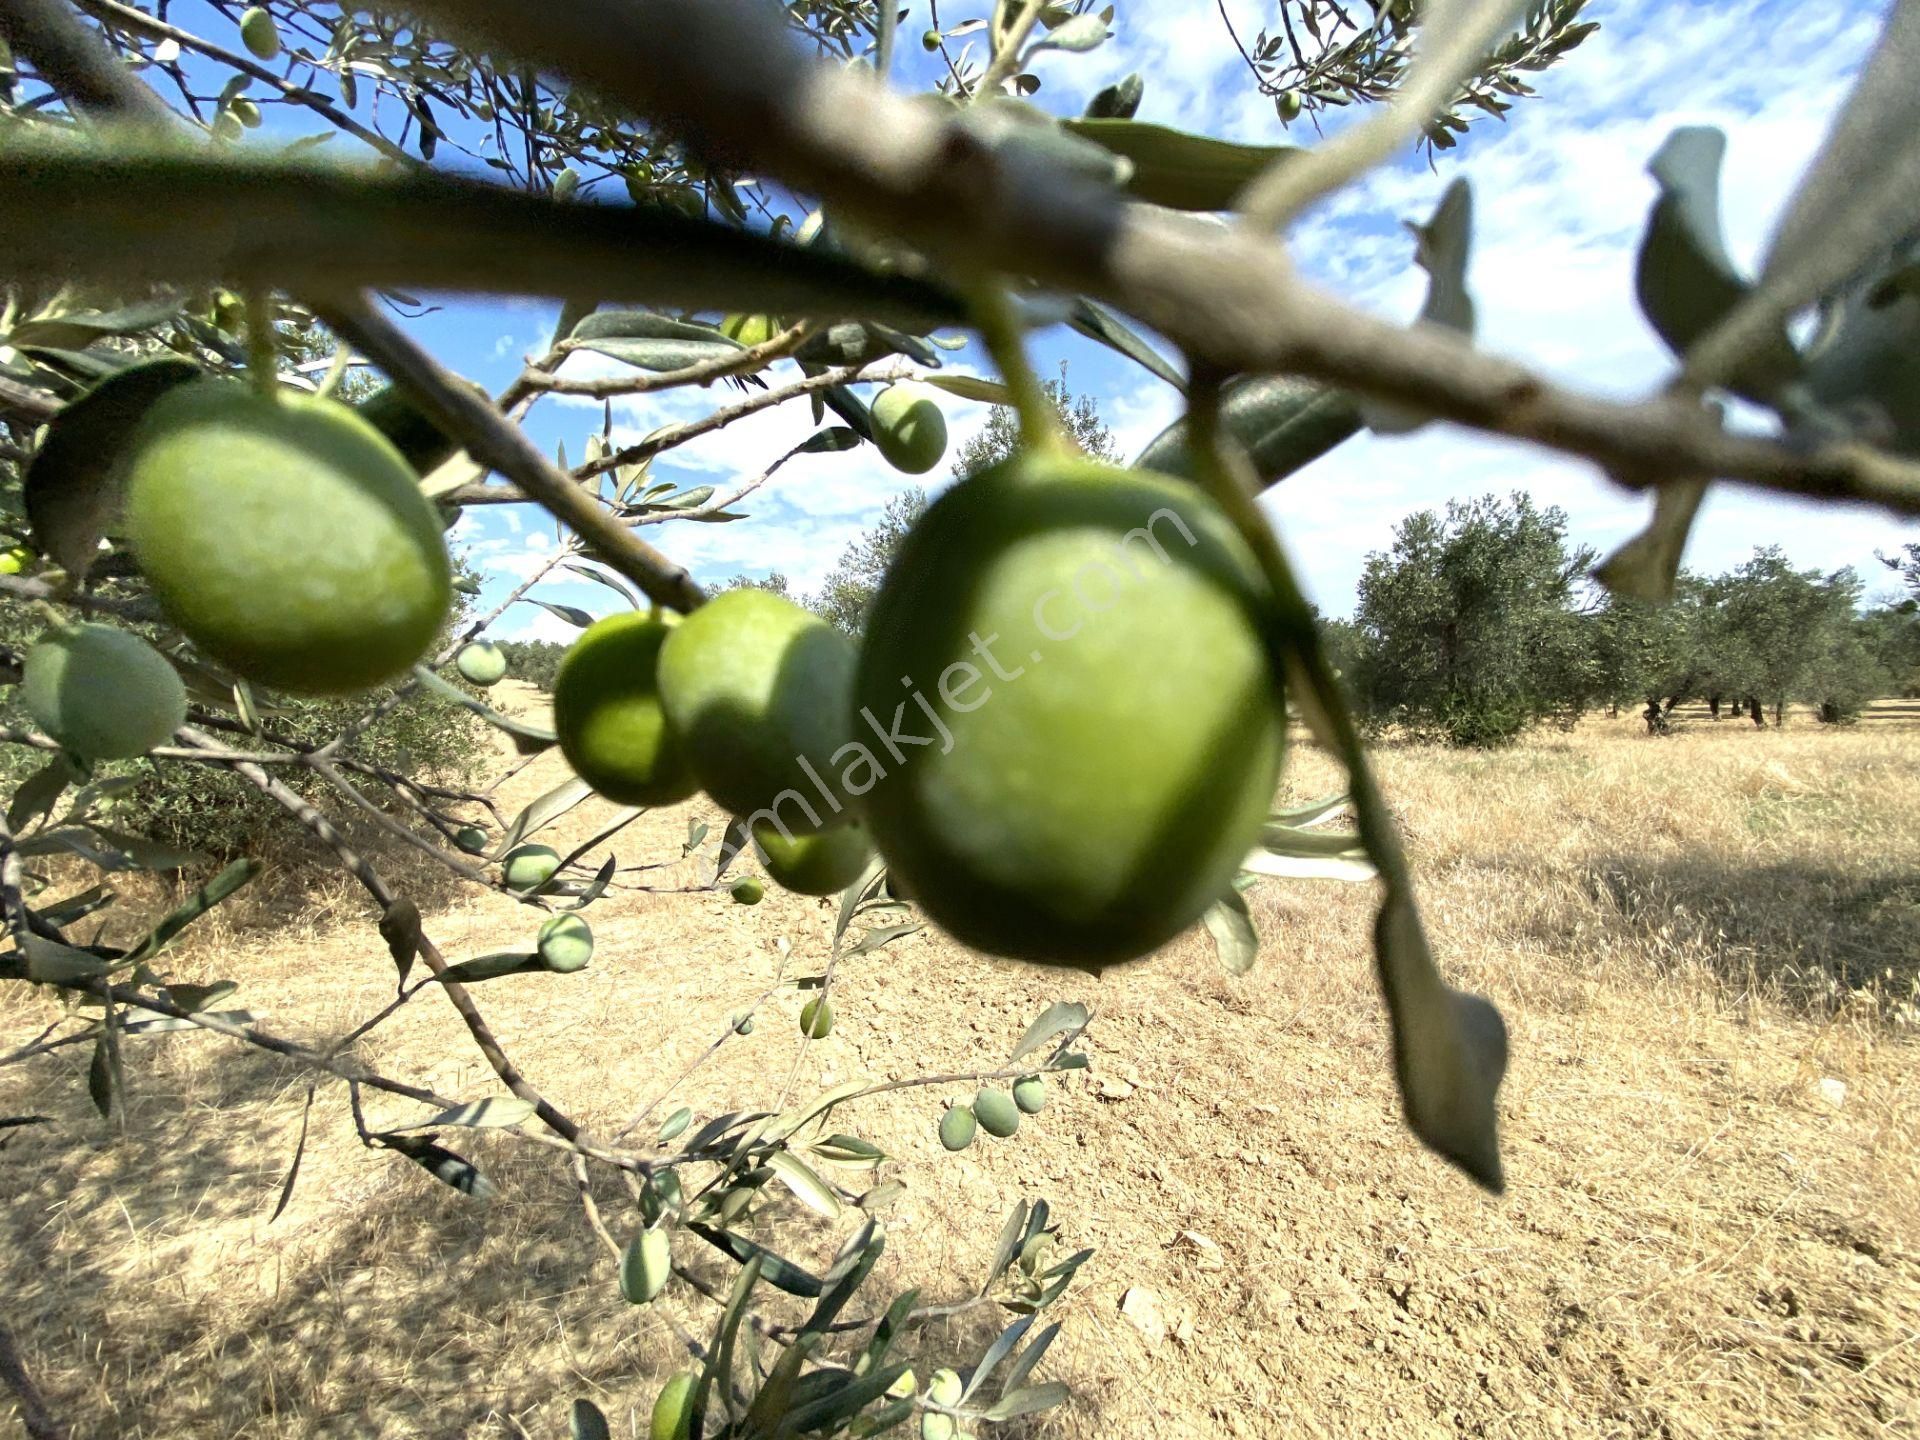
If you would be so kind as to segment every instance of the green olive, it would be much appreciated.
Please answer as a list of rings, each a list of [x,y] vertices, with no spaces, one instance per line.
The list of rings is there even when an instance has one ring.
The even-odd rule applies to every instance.
[[[276,23],[270,13],[262,7],[251,7],[242,15],[239,27],[242,40],[246,48],[258,59],[269,62],[281,54],[282,42]]]
[[[526,891],[542,885],[558,871],[561,856],[549,846],[538,844],[517,846],[504,858],[503,875],[507,888],[514,891]]]
[[[865,797],[865,819],[891,870],[932,918],[969,945],[1003,956],[1093,968],[1146,954],[1185,929],[1224,891],[1257,838],[1275,788],[1284,735],[1284,703],[1259,627],[1268,596],[1250,552],[1217,508],[1191,485],[1070,456],[1018,457],[974,476],[941,496],[909,533],[870,610],[855,700],[881,714],[910,697],[908,730],[929,742],[907,749]]]
[[[777,828],[763,823],[752,828],[768,877],[788,891],[802,895],[821,896],[838,894],[861,877],[872,857],[872,847],[864,828],[857,823],[813,835],[783,836]]]
[[[977,1128],[977,1122],[971,1109],[965,1106],[951,1106],[944,1114],[939,1125],[939,1137],[945,1149],[956,1152],[967,1148],[974,1140]]]
[[[575,914],[562,914],[554,917],[545,923],[538,932],[537,950],[541,960],[548,970],[561,973],[570,973],[583,968],[589,961],[593,952],[593,935],[585,921]]]
[[[942,39],[940,31],[935,28],[930,28],[923,33],[922,39],[923,49],[929,52],[937,51],[941,47]]]
[[[1028,1075],[1018,1079],[1012,1088],[1012,1095],[1016,1105],[1023,1114],[1032,1115],[1040,1113],[1046,1106],[1047,1094],[1044,1080],[1039,1075]]]
[[[478,641],[464,646],[457,655],[455,665],[461,676],[476,686],[491,687],[506,675],[508,663],[505,652],[496,644],[490,641]]]
[[[1276,97],[1275,104],[1277,114],[1283,122],[1290,122],[1298,117],[1302,111],[1302,98],[1296,90],[1289,89],[1282,92]]]
[[[105,625],[87,624],[49,633],[29,649],[22,664],[21,698],[36,723],[69,751],[93,761],[134,757],[165,743],[186,720],[186,693],[178,673],[152,646],[137,636]]]
[[[566,166],[554,180],[550,191],[555,200],[564,201],[570,199],[578,190],[581,180],[579,172]]]
[[[759,903],[764,895],[764,885],[757,877],[747,876],[736,881],[730,889],[730,893],[735,902],[744,905],[754,905]]]
[[[947,443],[947,429],[943,413],[930,387],[908,381],[890,385],[877,396],[870,408],[874,440],[889,464],[906,474],[922,474],[932,469],[943,457]]]
[[[851,684],[856,658],[846,635],[789,600],[761,589],[743,588],[716,596],[676,625],[660,650],[658,677],[660,702],[698,783],[717,802],[753,825],[777,819],[794,835],[829,827],[850,820],[844,779],[836,770],[852,749]]]
[[[1022,1114],[1012,1097],[1005,1092],[983,1087],[977,1093],[972,1105],[972,1112],[982,1129],[996,1138],[1008,1138],[1017,1132]]]
[[[698,1378],[693,1371],[682,1371],[669,1378],[656,1400],[651,1413],[649,1425],[649,1440],[687,1440],[691,1433],[694,1397]]]
[[[773,317],[762,314],[728,314],[720,326],[721,331],[744,347],[751,347],[765,343],[780,331],[781,326]]]
[[[329,400],[294,395],[268,398],[236,383],[207,381],[175,387],[152,406],[130,442],[125,474],[125,532],[167,616],[203,651],[254,683],[298,694],[333,695],[363,690],[409,667],[429,648],[452,603],[450,568],[439,518],[405,462],[388,441],[347,408]]]
[[[244,98],[237,98],[231,104],[230,109],[235,118],[247,129],[258,129],[264,121],[258,104]]]
[[[600,794],[620,804],[656,806],[678,803],[693,794],[697,786],[677,737],[668,727],[658,687],[659,657],[672,628],[666,621],[644,613],[630,612],[603,618],[585,631],[563,656],[553,686],[554,725],[563,754],[576,773]]]
[[[454,843],[461,850],[467,853],[476,855],[484,853],[489,845],[489,839],[485,831],[475,826],[463,826],[455,834]]]
[[[831,1033],[834,1022],[834,1013],[830,1001],[824,996],[816,996],[803,1006],[800,1016],[800,1026],[803,1036],[816,1040],[825,1038]]]

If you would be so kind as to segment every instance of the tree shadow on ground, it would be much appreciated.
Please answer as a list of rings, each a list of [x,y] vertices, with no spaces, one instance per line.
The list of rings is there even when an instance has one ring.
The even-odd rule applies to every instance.
[[[1920,980],[1920,869],[1893,866],[1872,873],[1798,860],[1740,868],[1705,860],[1650,859],[1627,855],[1590,862],[1581,881],[1586,898],[1602,910],[1606,924],[1623,930],[1657,958],[1670,957],[1675,964],[1702,963],[1717,982],[1740,994],[1772,992],[1815,1009],[1825,1009],[1863,990],[1888,1004],[1911,1003]]]

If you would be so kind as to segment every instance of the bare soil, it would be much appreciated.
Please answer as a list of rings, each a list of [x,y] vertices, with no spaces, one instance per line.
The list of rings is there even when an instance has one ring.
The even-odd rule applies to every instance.
[[[612,894],[588,912],[599,946],[586,972],[493,980],[472,992],[524,1073],[599,1135],[653,1103],[710,1115],[776,1101],[799,1055],[799,1094],[840,1082],[994,1068],[1049,1000],[1094,1004],[1090,1072],[1062,1084],[1013,1139],[946,1155],[934,1133],[944,1103],[970,1086],[902,1090],[847,1107],[833,1125],[880,1143],[909,1191],[891,1210],[871,1308],[912,1284],[928,1299],[963,1299],[981,1278],[1003,1216],[1018,1197],[1049,1201],[1065,1246],[1097,1251],[1054,1316],[1065,1329],[1036,1378],[1067,1380],[1076,1399],[1015,1432],[1049,1436],[1875,1436],[1920,1433],[1920,1089],[1916,1089],[1915,978],[1920,972],[1920,727],[1889,706],[1842,732],[1796,717],[1783,732],[1691,716],[1664,741],[1622,717],[1486,755],[1386,746],[1380,764],[1410,836],[1435,945],[1452,979],[1493,997],[1511,1024],[1513,1063],[1501,1104],[1509,1191],[1491,1198],[1421,1150],[1400,1124],[1367,957],[1371,886],[1268,881],[1253,891],[1262,961],[1240,980],[1222,974],[1201,934],[1099,980],[983,959],[929,930],[839,968],[833,1036],[800,1049],[797,990],[776,993],[755,1028],[667,1095],[687,1064],[775,980],[820,972],[834,908],[774,891],[756,908],[717,892]],[[0,1295],[26,1364],[75,1436],[563,1436],[570,1399],[591,1395],[629,1435],[713,1308],[683,1286],[644,1310],[625,1305],[557,1152],[502,1136],[457,1136],[500,1188],[486,1205],[461,1199],[400,1158],[358,1145],[342,1083],[318,1083],[300,1175],[285,1214],[270,1220],[306,1111],[309,1071],[209,1034],[129,1042],[126,1133],[116,1135],[89,1106],[84,1046],[0,1068],[0,1115],[46,1114],[56,1122],[0,1132]],[[293,897],[264,886],[169,952],[177,979],[233,978],[278,1035],[326,1044],[392,998],[394,969],[357,891]],[[356,1048],[379,1072],[468,1099],[501,1091],[446,1003],[427,992]],[[636,877],[670,892],[705,881],[722,818],[699,804],[649,815],[614,842],[623,863],[677,860],[691,814],[714,824],[701,855]],[[450,958],[528,944],[540,916],[496,895],[470,895],[425,917]],[[983,1306],[913,1337],[923,1367],[974,1352],[1006,1316]],[[33,1040],[59,1014],[53,1001],[9,993],[0,1055]],[[767,1236],[817,1264],[836,1243],[823,1225],[770,1217]],[[1295,800],[1338,788],[1336,767],[1303,745],[1288,770]],[[1150,1291],[1165,1331],[1151,1336],[1119,1310],[1130,1289]],[[509,783],[521,803],[565,776],[546,756]],[[589,835],[608,813],[595,802],[567,816],[554,843]],[[615,1235],[634,1223],[624,1191],[595,1183]],[[408,1102],[372,1097],[375,1125],[420,1119]]]

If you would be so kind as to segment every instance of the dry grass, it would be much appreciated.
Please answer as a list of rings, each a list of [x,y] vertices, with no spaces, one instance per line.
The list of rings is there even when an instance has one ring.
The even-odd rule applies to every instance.
[[[1264,962],[1245,980],[1224,979],[1197,938],[1099,982],[1003,965],[926,934],[842,969],[836,1030],[803,1060],[809,1084],[991,1066],[1048,999],[1097,1001],[1093,1069],[1010,1141],[947,1157],[933,1136],[943,1094],[908,1090],[864,1102],[839,1122],[884,1144],[912,1189],[892,1213],[880,1284],[952,1298],[978,1276],[1013,1198],[1046,1196],[1070,1244],[1098,1250],[1060,1315],[1066,1330],[1044,1369],[1078,1394],[1036,1429],[1057,1436],[1892,1435],[1920,1429],[1920,1114],[1911,1008],[1920,958],[1920,730],[1892,714],[1845,732],[1694,722],[1665,742],[1603,720],[1491,756],[1387,748],[1381,767],[1412,838],[1435,942],[1452,976],[1498,1000],[1515,1032],[1503,1112],[1511,1191],[1489,1200],[1414,1147],[1398,1123],[1365,953],[1367,888],[1267,883],[1255,892]],[[559,1169],[531,1147],[475,1142],[502,1194],[482,1208],[354,1142],[341,1086],[320,1088],[301,1182],[287,1214],[268,1224],[307,1088],[293,1067],[204,1036],[148,1042],[135,1058],[128,1137],[113,1138],[86,1105],[83,1055],[72,1050],[0,1071],[0,1113],[52,1114],[0,1153],[6,1313],[54,1406],[82,1436],[561,1435],[569,1398],[592,1394],[626,1435],[676,1355],[663,1315],[624,1306]],[[819,903],[774,894],[753,910],[712,895],[618,896],[591,912],[601,948],[587,973],[497,981],[477,992],[511,1053],[562,1104],[604,1131],[626,1119],[775,976],[783,937],[801,974],[822,962],[832,915]],[[391,994],[391,967],[359,901],[344,890],[296,924],[265,910],[208,928],[174,959],[184,979],[232,975],[290,1036],[336,1035]],[[446,1007],[422,997],[362,1051],[379,1068],[460,1096],[498,1089]],[[773,1099],[800,1043],[788,995],[680,1096],[701,1115]],[[525,911],[485,896],[428,917],[449,953],[477,953],[532,929]],[[652,814],[619,847],[625,860],[677,855],[686,812]],[[1175,1335],[1152,1347],[1116,1311],[1129,1285],[1156,1290]],[[979,1341],[979,1314],[916,1339],[929,1363]],[[1287,782],[1297,798],[1334,788],[1334,767],[1303,748]],[[53,1010],[15,998],[0,1047],[31,1039]],[[521,799],[554,781],[546,760],[514,783]],[[793,1232],[799,1256],[817,1260],[833,1240]],[[615,1228],[632,1223],[607,1187]]]

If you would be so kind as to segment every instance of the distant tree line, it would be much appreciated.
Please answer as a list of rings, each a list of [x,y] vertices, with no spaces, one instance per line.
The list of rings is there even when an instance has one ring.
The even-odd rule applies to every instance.
[[[1570,722],[1592,708],[1642,707],[1650,729],[1663,730],[1675,705],[1703,701],[1713,714],[1781,724],[1789,703],[1811,704],[1823,723],[1849,723],[1874,697],[1920,694],[1920,543],[1885,561],[1907,584],[1903,600],[1863,610],[1864,581],[1852,568],[1825,573],[1795,568],[1778,547],[1761,547],[1742,565],[1716,577],[1682,573],[1672,603],[1656,604],[1604,594],[1587,577],[1596,553],[1568,541],[1565,513],[1520,494],[1450,503],[1443,514],[1420,511],[1397,526],[1391,549],[1368,557],[1353,619],[1328,624],[1335,654],[1361,709],[1374,725],[1463,745],[1503,745],[1542,721]]]

